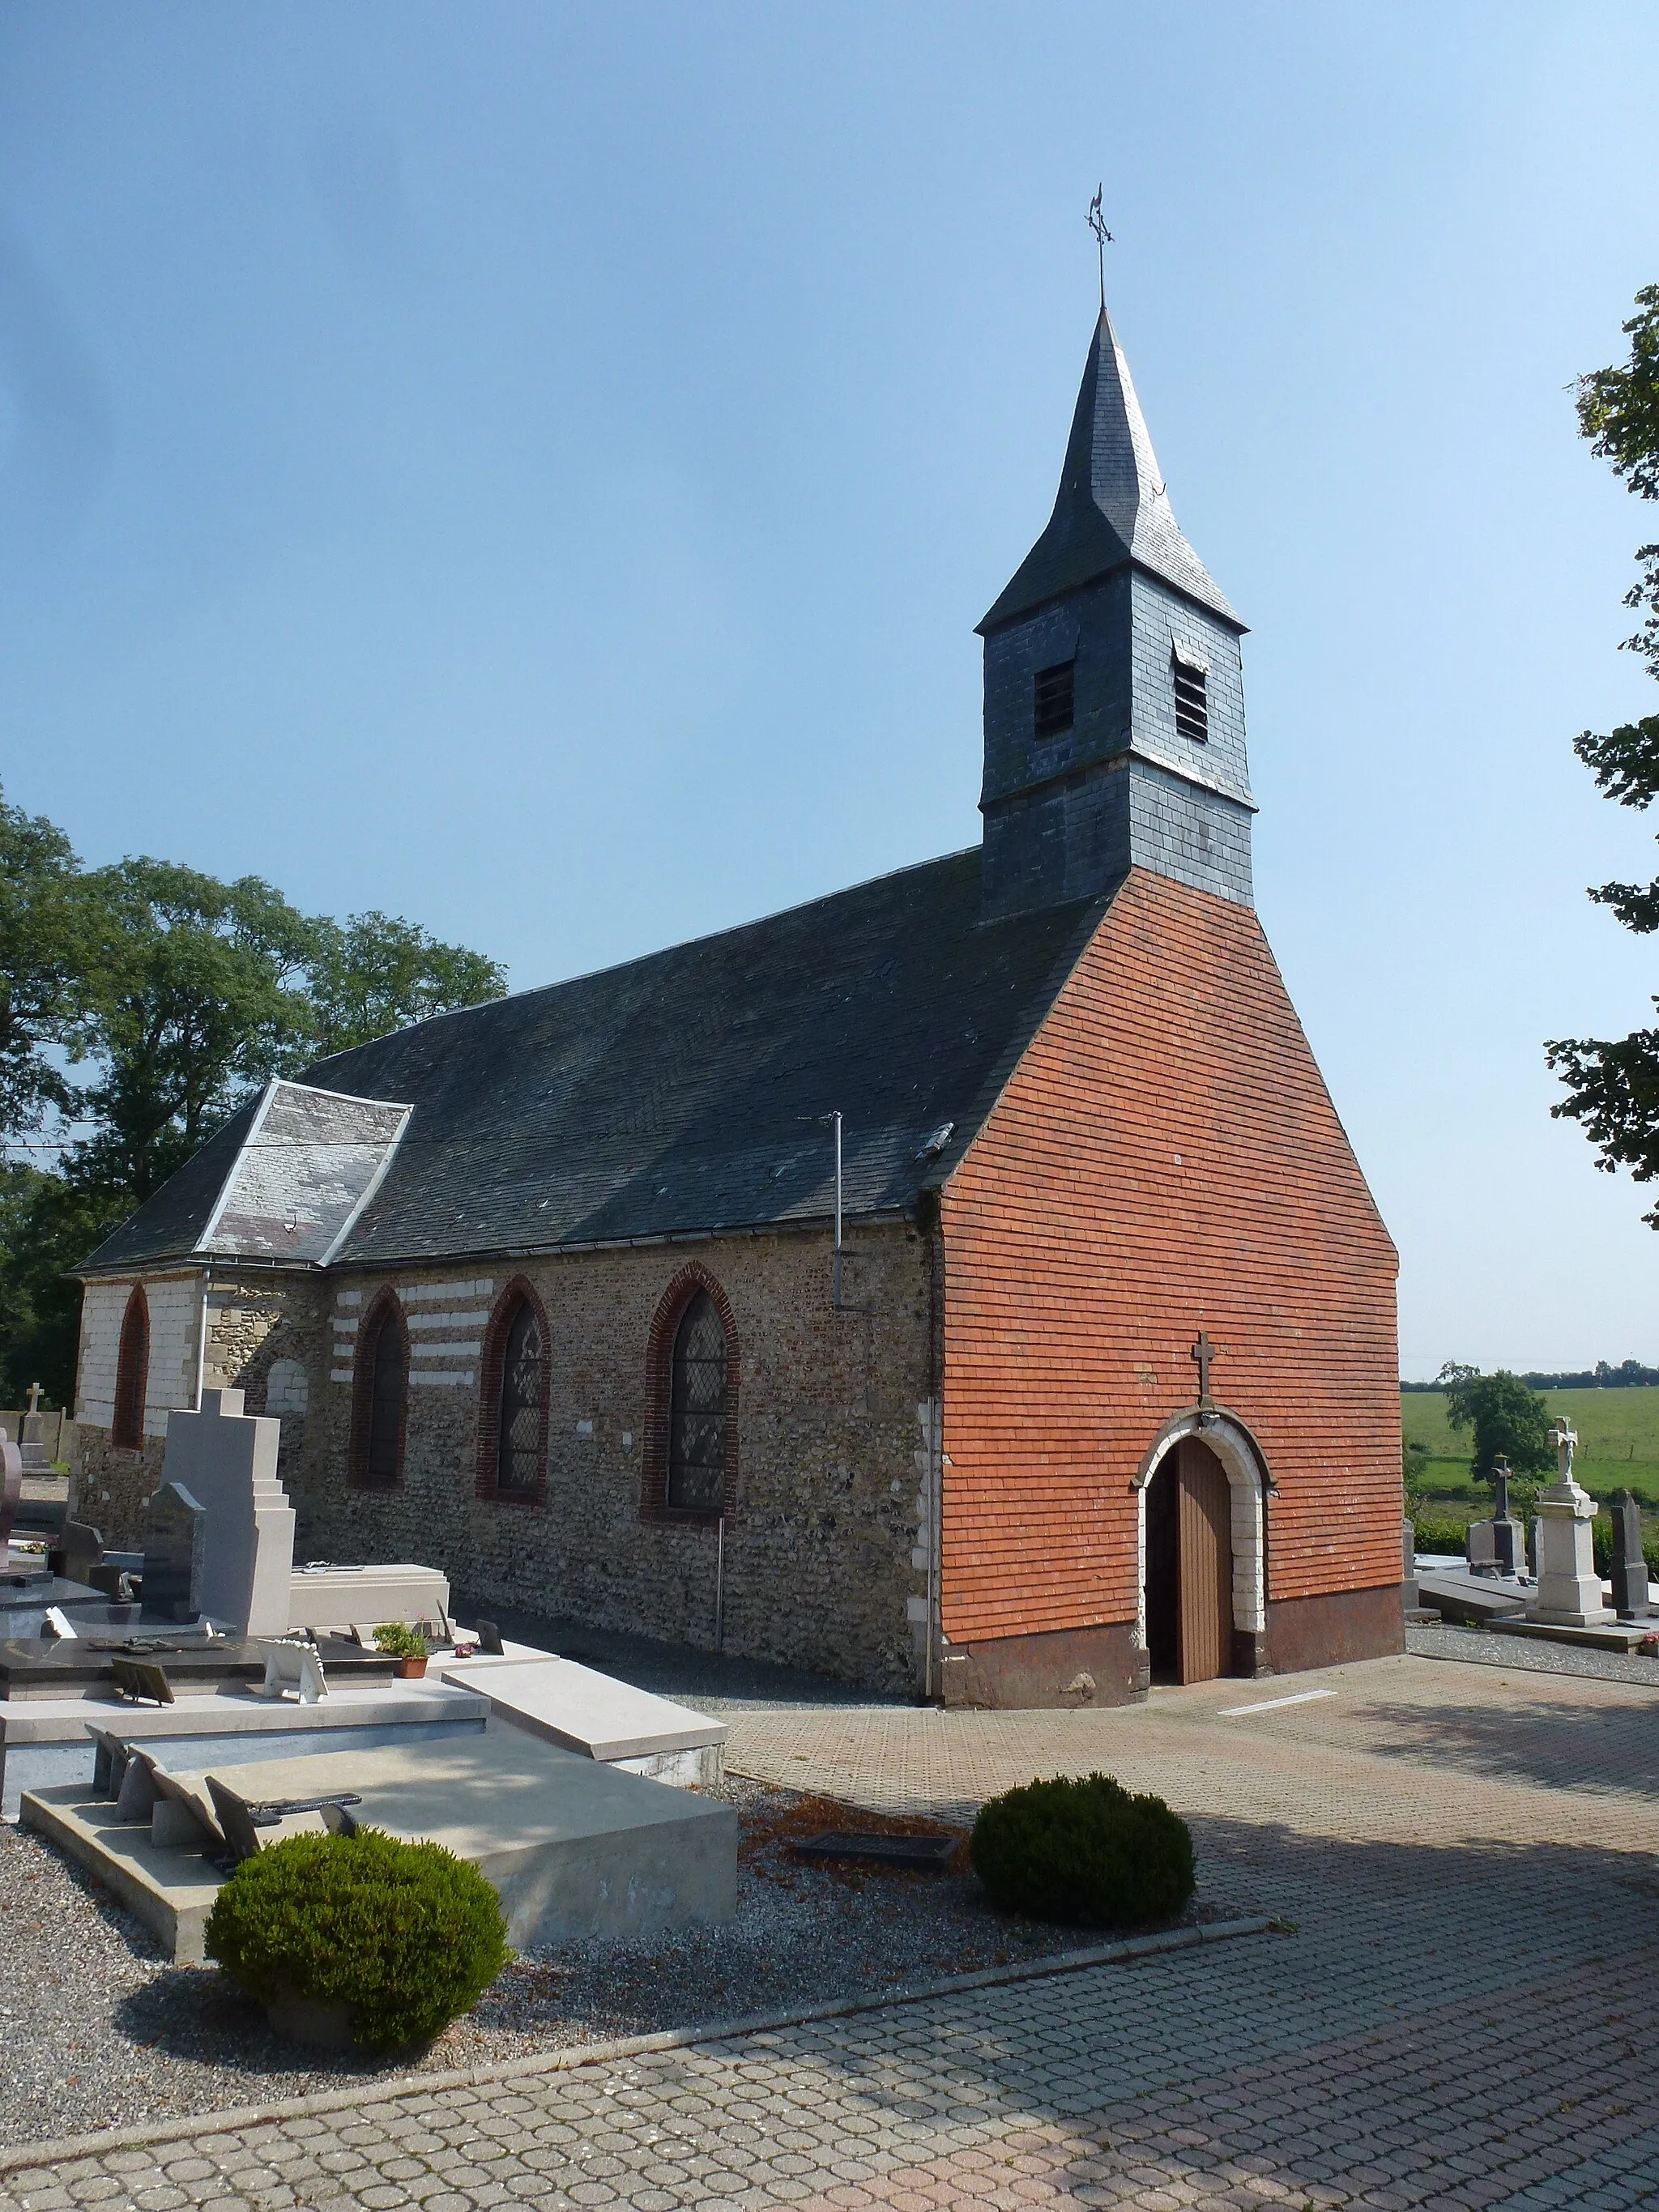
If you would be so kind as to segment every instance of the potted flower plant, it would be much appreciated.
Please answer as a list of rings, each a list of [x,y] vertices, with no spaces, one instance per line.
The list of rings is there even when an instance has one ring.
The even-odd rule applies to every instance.
[[[380,1652],[394,1657],[398,1662],[397,1671],[399,1677],[404,1679],[420,1679],[425,1675],[428,1650],[427,1642],[420,1632],[402,1622],[381,1624],[375,1631],[375,1644]]]

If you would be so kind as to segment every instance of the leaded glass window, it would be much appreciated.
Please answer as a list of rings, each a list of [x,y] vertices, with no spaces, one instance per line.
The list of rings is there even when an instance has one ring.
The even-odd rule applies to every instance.
[[[722,1507],[727,1420],[727,1349],[724,1328],[715,1304],[706,1291],[699,1291],[683,1316],[674,1340],[667,1504],[672,1509],[717,1515]]]
[[[503,1353],[496,1459],[496,1481],[501,1489],[532,1490],[540,1480],[541,1426],[545,1352],[541,1326],[534,1308],[526,1300],[520,1304],[507,1331]]]
[[[402,1334],[395,1315],[389,1306],[384,1310],[367,1351],[370,1370],[368,1388],[368,1430],[363,1462],[364,1477],[370,1481],[396,1482],[400,1472],[400,1442],[406,1379],[406,1367]]]

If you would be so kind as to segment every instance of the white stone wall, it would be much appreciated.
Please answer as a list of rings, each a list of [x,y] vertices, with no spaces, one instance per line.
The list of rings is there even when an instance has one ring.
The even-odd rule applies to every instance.
[[[192,1274],[144,1279],[150,1334],[144,1420],[145,1435],[164,1437],[168,1412],[193,1404],[200,1304],[200,1276]],[[131,1281],[90,1283],[84,1291],[76,1417],[80,1423],[108,1430],[112,1425],[120,1334],[132,1285]]]
[[[85,1286],[82,1297],[75,1418],[82,1424],[109,1429],[113,1420],[113,1398],[122,1323],[131,1284],[94,1282]]]
[[[398,1283],[396,1286],[409,1335],[410,1358],[410,1384],[472,1388],[476,1384],[483,1338],[495,1288],[494,1278],[432,1282]],[[354,1380],[356,1339],[362,1312],[363,1291],[354,1289],[337,1293],[330,1382],[348,1387]]]

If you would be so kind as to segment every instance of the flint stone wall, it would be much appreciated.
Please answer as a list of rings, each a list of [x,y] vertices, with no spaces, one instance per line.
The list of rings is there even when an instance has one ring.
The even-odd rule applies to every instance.
[[[297,1551],[343,1561],[408,1559],[442,1569],[466,1597],[707,1647],[714,1635],[716,1540],[714,1528],[642,1521],[640,1508],[649,1328],[660,1299],[690,1257],[719,1279],[735,1312],[740,1363],[737,1508],[726,1529],[725,1648],[732,1654],[795,1664],[872,1687],[906,1689],[918,1679],[927,1583],[919,1461],[931,1365],[930,1245],[897,1225],[858,1235],[848,1249],[844,1299],[872,1313],[832,1310],[829,1237],[817,1234],[718,1238],[683,1245],[588,1253],[481,1269],[331,1277],[332,1353],[325,1373],[313,1368],[305,1451],[289,1490],[300,1518]],[[482,1316],[518,1274],[532,1283],[548,1315],[552,1358],[547,1483],[537,1502],[476,1496]],[[352,1487],[346,1477],[357,1319],[386,1285],[401,1292],[412,1351],[403,1479],[392,1491]]]

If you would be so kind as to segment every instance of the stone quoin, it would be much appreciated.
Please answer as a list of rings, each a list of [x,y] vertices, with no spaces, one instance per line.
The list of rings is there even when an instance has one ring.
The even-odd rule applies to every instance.
[[[265,1087],[84,1264],[76,1498],[117,1543],[137,1540],[169,1414],[222,1389],[280,1425],[275,1468],[299,1517],[299,1557],[421,1559],[463,1596],[805,1667],[865,1686],[985,1705],[1108,1704],[1143,1695],[1151,1680],[1278,1673],[1401,1649],[1401,1467],[1393,1251],[1254,911],[1240,622],[1176,525],[1123,353],[1104,309],[1093,333],[1051,520],[985,619],[981,845],[614,969],[427,1021]]]

